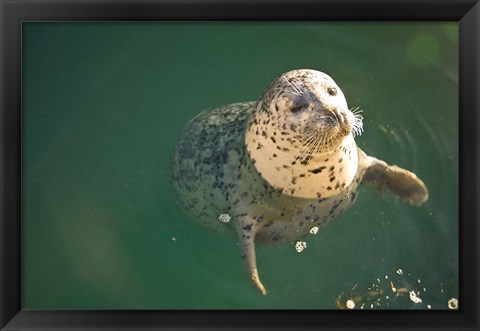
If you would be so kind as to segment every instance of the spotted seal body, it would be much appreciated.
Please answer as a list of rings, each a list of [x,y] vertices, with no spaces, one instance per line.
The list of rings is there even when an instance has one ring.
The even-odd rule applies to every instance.
[[[255,255],[255,242],[270,243],[287,243],[300,238],[308,233],[313,226],[322,227],[339,216],[352,205],[356,198],[358,186],[362,183],[371,184],[379,190],[389,189],[406,201],[414,205],[420,205],[428,199],[428,192],[424,184],[415,174],[367,155],[355,145],[354,136],[362,131],[361,116],[349,110],[343,93],[329,76],[319,71],[303,69],[288,72],[275,79],[257,102],[236,103],[201,113],[190,121],[178,144],[171,163],[172,183],[185,210],[197,221],[220,232],[235,234],[240,244],[241,256],[249,276],[261,293],[266,294],[266,290],[259,278]],[[222,222],[221,214],[229,214],[231,222]]]

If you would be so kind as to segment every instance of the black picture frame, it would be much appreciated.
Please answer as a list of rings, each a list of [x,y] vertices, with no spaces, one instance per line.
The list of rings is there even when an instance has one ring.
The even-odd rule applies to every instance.
[[[479,306],[479,212],[479,97],[479,61],[480,3],[472,0],[374,1],[335,0],[325,1],[244,1],[133,1],[43,1],[1,0],[1,60],[0,153],[0,231],[1,235],[0,258],[0,326],[2,330],[101,329],[162,329],[273,329],[277,330],[296,329],[405,329],[447,329],[476,330],[480,329]],[[21,30],[22,22],[33,21],[166,21],[338,21],[458,21],[460,50],[459,76],[460,190],[460,294],[460,309],[456,311],[304,311],[255,311],[251,310],[231,311],[169,311],[112,310],[98,311],[26,310],[21,308],[21,181]]]

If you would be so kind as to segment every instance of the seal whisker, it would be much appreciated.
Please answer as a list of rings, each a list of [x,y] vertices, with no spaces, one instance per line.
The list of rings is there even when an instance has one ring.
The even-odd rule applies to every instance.
[[[305,155],[303,162],[304,164],[308,164],[308,163],[311,159],[314,153],[318,153],[319,152],[321,148],[320,147],[324,145],[326,141],[327,135],[324,131],[320,135],[317,131],[313,131],[309,137],[313,135],[314,139],[310,139],[309,143],[305,147],[303,151],[303,155]]]
[[[306,138],[304,140],[304,144],[300,146],[300,148],[299,149],[307,145],[313,141],[313,139],[318,135],[316,134],[318,133],[314,132],[309,133],[307,130],[305,133],[306,134]]]
[[[319,150],[320,152],[321,146],[325,146],[327,141],[327,134],[325,133],[323,133],[321,137],[321,144],[319,144],[317,153]]]
[[[317,137],[317,134],[315,133],[308,135],[306,142],[298,148],[298,149],[294,157],[294,161],[295,160],[303,159],[301,160],[302,164],[305,160],[304,157],[307,152]],[[307,162],[308,164],[308,161],[305,162]]]
[[[301,159],[302,164],[306,164],[309,162],[310,158],[308,158],[308,154],[313,145],[319,137],[317,132],[311,132],[307,137],[306,143],[299,147],[299,148],[296,154],[295,155],[295,160]]]
[[[322,136],[319,136],[316,140],[314,145],[313,146],[310,150],[309,154],[308,155],[308,160],[310,160],[315,152],[316,154],[318,150],[319,145],[320,146],[321,146],[322,138]]]
[[[357,136],[361,135],[363,132],[363,117],[360,113],[364,111],[358,107],[354,107],[350,109],[350,110],[354,116],[354,120],[352,124],[352,130],[354,137]]]
[[[355,114],[355,119],[353,125],[354,135],[357,136],[361,135],[363,131],[363,118],[361,115]]]
[[[288,83],[293,90],[294,91],[287,91],[295,95],[300,96],[302,95],[302,91],[298,88],[298,85],[297,87],[292,84],[285,76],[283,76],[284,80]]]
[[[303,164],[308,164],[312,156],[312,151],[313,151],[318,140],[318,137],[315,137],[315,138],[310,145],[309,143],[308,149],[306,151],[306,155],[303,161],[305,163]]]
[[[294,161],[299,160],[302,162],[305,154],[309,147],[304,145],[299,148],[294,157]]]
[[[309,144],[308,148],[308,152],[304,160],[304,164],[308,164],[308,162],[312,159],[313,155],[318,153],[321,149],[321,146],[324,146],[327,141],[328,135],[324,132],[320,133],[319,135],[317,131],[313,134],[315,135],[315,139]]]
[[[294,82],[292,82],[294,81],[290,82],[294,87],[297,92],[300,93],[301,96],[303,93],[302,89]]]
[[[354,114],[357,114],[363,112],[362,108],[361,110],[360,107],[354,107],[349,110]]]

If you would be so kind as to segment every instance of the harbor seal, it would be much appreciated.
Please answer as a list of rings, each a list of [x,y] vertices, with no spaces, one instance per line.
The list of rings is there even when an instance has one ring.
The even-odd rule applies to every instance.
[[[410,204],[418,206],[428,200],[428,191],[425,185],[414,173],[367,155],[356,145],[354,138],[362,132],[362,117],[357,110],[349,110],[344,94],[331,77],[322,72],[308,69],[288,71],[275,79],[256,102],[237,103],[202,112],[189,122],[176,147],[171,164],[172,184],[184,209],[197,221],[221,233],[237,235],[241,256],[250,279],[263,295],[267,292],[259,277],[255,254],[255,243],[290,243],[309,233],[312,228],[325,226],[344,212],[353,204],[357,196],[357,188],[362,183],[373,185],[379,192],[388,189]]]

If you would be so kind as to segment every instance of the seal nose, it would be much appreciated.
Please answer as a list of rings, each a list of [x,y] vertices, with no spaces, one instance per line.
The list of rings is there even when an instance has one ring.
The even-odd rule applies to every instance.
[[[338,124],[338,125],[342,125],[344,121],[344,117],[340,114],[340,112],[335,109],[327,108],[321,108],[321,109],[318,114],[318,125],[322,126],[323,125],[334,126]]]
[[[341,110],[342,109],[336,108],[330,111],[334,114],[334,115],[337,120],[340,124],[344,124],[345,122],[345,118],[342,113]]]

